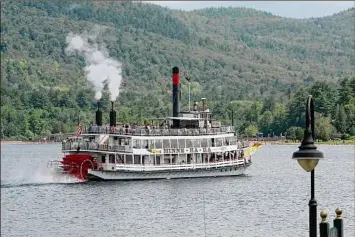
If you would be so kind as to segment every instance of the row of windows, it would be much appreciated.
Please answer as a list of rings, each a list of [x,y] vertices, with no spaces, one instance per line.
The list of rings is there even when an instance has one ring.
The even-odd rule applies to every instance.
[[[230,151],[232,152],[218,153],[212,153],[192,154],[176,155],[178,154],[146,155],[117,154],[116,156],[112,154],[109,155],[109,163],[128,164],[162,164],[160,163],[166,164],[170,164],[177,163],[181,164],[186,163],[204,163],[222,161],[230,160],[230,159],[234,160],[242,157],[243,153],[239,151]],[[101,161],[99,162],[106,163],[106,156],[102,156]]]
[[[150,149],[174,148],[191,148],[196,147],[194,148],[207,147],[217,147],[231,145],[236,145],[237,143],[237,138],[235,137],[229,137],[227,138],[221,138],[199,139],[167,139],[145,140],[133,140],[133,148]]]

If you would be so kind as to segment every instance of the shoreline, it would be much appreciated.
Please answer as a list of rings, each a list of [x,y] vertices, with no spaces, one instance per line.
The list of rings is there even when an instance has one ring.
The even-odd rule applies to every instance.
[[[54,144],[57,142],[51,141],[46,142],[32,141],[25,141],[9,140],[1,140],[1,145],[36,145],[40,144],[43,145],[50,144]]]
[[[355,145],[355,140],[342,140],[338,141],[334,141],[320,142],[316,142],[313,144],[318,145]],[[260,141],[267,145],[300,145],[301,143],[301,141],[297,142],[286,141],[282,140],[284,141],[279,140],[281,141]]]

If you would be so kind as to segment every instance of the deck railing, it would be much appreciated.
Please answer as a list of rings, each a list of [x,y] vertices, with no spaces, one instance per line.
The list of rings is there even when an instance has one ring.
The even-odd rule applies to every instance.
[[[84,142],[86,141],[80,142],[76,142],[64,141],[66,142],[62,142],[62,150],[76,150],[79,148],[78,147],[82,150],[104,151],[110,151],[115,152],[119,151],[126,152],[132,152],[132,150],[129,146],[115,145],[99,144],[95,142]]]
[[[129,146],[131,145],[115,145],[99,144],[95,142],[82,141],[78,142],[67,141],[63,141],[62,144],[62,150],[76,150],[79,148],[78,147],[82,150],[104,151],[119,152],[131,152],[134,150]],[[238,142],[234,143],[238,146],[238,149],[249,147],[249,143],[248,141],[244,141],[242,142]],[[135,147],[133,148],[143,149],[141,148],[150,149],[163,149],[161,148],[154,148],[147,146],[149,147],[143,146],[145,147],[140,146],[142,147]],[[201,148],[201,146],[197,147],[192,147],[188,146],[183,148]],[[233,144],[230,144],[226,146],[233,145]],[[171,147],[174,148],[179,148],[177,147]]]
[[[217,128],[200,128],[196,129],[188,128],[181,129],[165,128],[149,128],[141,127],[129,128],[119,127],[115,128],[107,126],[108,127],[101,126],[97,126],[93,126],[85,127],[83,130],[83,134],[116,134],[123,135],[146,136],[189,136],[208,135],[212,135],[226,133],[234,133],[235,131],[234,126],[224,126]]]
[[[207,169],[216,168],[236,166],[241,166],[247,164],[251,162],[249,159],[237,159],[235,160],[219,162],[203,163],[182,164],[160,165],[137,165],[115,164],[99,164],[98,168],[102,167],[103,169],[108,170],[116,170],[137,171],[153,171],[176,170],[184,170],[199,169],[203,168]]]

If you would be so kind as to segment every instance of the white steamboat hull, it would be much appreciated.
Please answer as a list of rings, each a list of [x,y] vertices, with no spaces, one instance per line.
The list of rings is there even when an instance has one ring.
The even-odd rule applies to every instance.
[[[141,180],[164,179],[170,179],[193,178],[211,177],[234,176],[238,176],[243,175],[245,171],[250,164],[250,163],[243,166],[235,167],[212,168],[204,169],[187,170],[171,171],[154,172],[146,171],[106,171],[90,170],[88,171],[89,179],[116,180]]]

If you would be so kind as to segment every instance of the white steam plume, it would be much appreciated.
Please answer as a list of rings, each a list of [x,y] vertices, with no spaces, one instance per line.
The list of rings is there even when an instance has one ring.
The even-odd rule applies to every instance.
[[[97,37],[93,37],[69,33],[66,39],[68,46],[66,49],[66,53],[70,54],[76,52],[85,57],[86,66],[85,69],[86,77],[89,81],[93,83],[96,92],[95,97],[96,100],[100,100],[102,96],[103,83],[106,79],[108,83],[108,87],[110,94],[110,100],[114,102],[119,95],[122,78],[122,64],[119,62],[109,57],[106,49],[104,48],[100,50],[95,43],[90,44],[88,39],[94,39]]]

